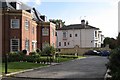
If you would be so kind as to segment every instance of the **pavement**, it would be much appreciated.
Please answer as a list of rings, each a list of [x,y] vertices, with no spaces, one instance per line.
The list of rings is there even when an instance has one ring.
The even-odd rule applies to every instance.
[[[106,71],[107,70],[105,65],[108,61],[109,60],[105,57],[97,56],[89,56],[89,57],[82,59],[78,59],[70,61],[65,62],[55,65],[49,66],[51,67],[46,67],[38,69],[32,70],[33,71],[29,71],[22,73],[20,73],[13,76],[15,77],[5,77],[1,80],[46,80],[50,79],[59,80],[57,79],[61,80],[63,79],[63,80],[65,79],[72,80],[70,79],[74,80],[72,79],[77,80],[77,79],[80,80],[104,80],[104,78]]]

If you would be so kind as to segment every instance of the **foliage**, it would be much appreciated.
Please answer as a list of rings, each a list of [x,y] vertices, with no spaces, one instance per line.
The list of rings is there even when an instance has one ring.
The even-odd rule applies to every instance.
[[[78,56],[70,55],[62,55],[59,57],[66,58],[74,58],[72,59],[78,58]]]
[[[60,29],[58,28],[65,26],[65,21],[63,22],[62,20],[58,19],[54,20],[56,19],[50,19],[49,21],[54,23],[55,25],[56,23],[56,29]]]
[[[46,46],[48,47],[44,48],[43,53],[48,54],[46,55],[50,56],[55,54],[55,50],[57,50],[52,46]]]
[[[27,50],[23,50],[22,52],[25,56],[27,54]]]
[[[40,49],[36,49],[36,51],[40,56],[42,53]]]
[[[120,46],[120,34],[119,32],[117,39],[117,45]]]
[[[111,49],[115,49],[117,46],[117,40],[113,38],[107,37],[104,39],[104,43],[103,46],[106,47],[104,46],[109,45],[110,50]]]
[[[21,60],[23,59],[23,55],[16,52],[12,52],[8,54],[8,62],[22,61]]]
[[[110,58],[109,67],[111,71],[112,79],[113,80],[119,80],[120,78],[120,47],[115,49],[111,52]]]

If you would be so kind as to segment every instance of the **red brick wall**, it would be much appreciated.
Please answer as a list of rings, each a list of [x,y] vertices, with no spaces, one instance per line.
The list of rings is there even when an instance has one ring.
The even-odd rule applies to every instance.
[[[19,12],[15,12],[15,13],[11,11],[7,12],[3,12],[2,23],[3,24],[2,27],[3,27],[2,32],[3,34],[2,35],[3,45],[2,43],[3,49],[3,51],[1,52],[6,53],[10,52],[10,39],[13,38],[20,38],[20,29],[11,29],[11,24],[10,26],[11,22],[11,19],[16,19],[14,18],[19,19],[20,19],[21,22],[21,15],[16,15],[21,13],[20,12],[19,10]],[[21,25],[20,24],[20,26],[21,26]]]
[[[25,48],[25,40],[28,39],[30,43],[29,42],[30,47],[29,48],[29,52],[32,52],[32,42],[33,40],[37,41],[36,35],[36,31],[37,23],[36,25],[35,21],[32,20],[31,17],[27,16],[22,16],[22,50],[26,49]],[[25,28],[25,22],[26,18],[29,22],[29,27],[27,31]],[[32,29],[34,26],[34,34],[32,33]]]
[[[55,24],[51,23],[50,24],[50,45],[53,45],[54,42],[54,47],[56,47],[56,38],[55,34],[56,30],[55,28]],[[54,30],[54,34],[53,36],[53,32]]]
[[[2,21],[2,25],[3,23],[2,28],[3,26],[2,33],[3,33],[2,36],[2,42],[3,40],[2,47],[3,47],[2,51],[3,53],[7,53],[10,52],[10,39],[14,39],[12,38],[16,39],[20,39],[20,50],[26,49],[25,48],[25,40],[27,37],[30,41],[30,51],[32,51],[32,40],[38,41],[36,40],[36,26],[37,26],[36,22],[32,20],[31,15],[31,14],[25,11],[21,10],[17,11],[9,11],[9,13],[5,12],[5,17],[3,12]],[[20,28],[18,29],[11,29],[11,19],[19,19],[20,21]],[[28,19],[30,23],[29,26],[29,30],[25,30],[25,26],[24,28],[25,24],[25,19]],[[33,35],[32,32],[32,28],[33,26],[35,30],[33,31],[35,32]]]
[[[41,40],[42,38],[42,44],[45,42],[49,43],[51,46],[53,42],[55,47],[56,47],[56,36],[52,36],[52,30],[53,28],[55,32],[55,25],[49,22],[42,22],[41,24],[40,22],[37,30],[37,47],[41,49],[42,49],[41,46]],[[41,37],[41,30],[42,26],[44,28],[48,28],[49,30],[49,35],[47,36],[43,36]],[[55,34],[55,33],[54,32],[54,34]]]

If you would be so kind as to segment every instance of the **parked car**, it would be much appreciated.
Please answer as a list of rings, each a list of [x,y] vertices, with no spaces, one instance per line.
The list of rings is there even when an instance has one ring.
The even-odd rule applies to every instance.
[[[99,55],[100,52],[99,52],[95,50],[90,50],[86,52],[82,55]]]
[[[110,55],[110,51],[106,50],[102,51],[100,53],[101,56],[109,56]]]

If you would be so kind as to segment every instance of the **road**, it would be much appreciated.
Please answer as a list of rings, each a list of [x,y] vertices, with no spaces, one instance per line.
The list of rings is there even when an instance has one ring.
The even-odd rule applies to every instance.
[[[59,80],[64,79],[76,79],[74,80],[79,79],[86,79],[84,80],[89,79],[89,80],[93,79],[98,80],[103,80],[106,70],[105,64],[109,61],[108,60],[106,57],[94,56],[89,56],[89,57],[82,59],[78,59],[62,63],[48,67],[43,68],[28,72],[22,73],[15,75],[16,78],[4,78],[1,80],[18,80],[16,79],[21,80],[19,79],[24,80],[25,78],[25,80],[29,79],[27,80],[34,80],[38,79],[38,80],[42,79],[40,80],[45,79],[43,80],[47,79],[45,80],[50,79],[61,79]]]

